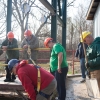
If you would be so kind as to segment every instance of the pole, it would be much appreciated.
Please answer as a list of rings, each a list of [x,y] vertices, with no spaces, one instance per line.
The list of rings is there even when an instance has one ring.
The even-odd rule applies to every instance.
[[[7,0],[7,27],[6,32],[7,34],[10,30],[11,32],[11,21],[12,9],[12,0]]]
[[[56,16],[57,12],[57,0],[52,0],[52,5],[55,9],[56,10],[56,14],[51,16],[51,36],[56,43],[57,28],[57,14]]]
[[[62,8],[63,6],[62,11],[62,17],[64,25],[63,27],[62,25],[62,44],[66,51],[66,28],[67,18],[66,17],[67,13],[67,9],[66,4],[67,0],[63,0],[63,4]]]
[[[80,32],[82,41],[84,52],[86,64],[88,61],[86,54],[85,44],[84,44],[82,32],[81,25],[80,28]],[[87,71],[88,78],[90,78],[90,72],[88,68],[87,69],[86,67]]]

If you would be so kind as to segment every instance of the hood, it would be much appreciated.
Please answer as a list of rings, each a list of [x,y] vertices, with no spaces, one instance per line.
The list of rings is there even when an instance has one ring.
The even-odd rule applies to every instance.
[[[23,67],[28,64],[28,60],[24,60],[20,61],[20,62],[17,67],[16,72],[17,72],[19,68]]]
[[[98,38],[95,38],[92,44],[100,44],[100,37],[96,37]]]

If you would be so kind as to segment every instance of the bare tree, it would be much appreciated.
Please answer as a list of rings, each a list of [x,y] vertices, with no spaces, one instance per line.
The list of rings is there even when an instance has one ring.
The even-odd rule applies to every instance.
[[[68,24],[67,22],[68,26],[67,29],[68,27],[68,32],[67,39],[69,39],[69,44],[70,42],[69,46],[70,44],[70,49],[73,49],[71,48],[75,49],[77,45],[80,40],[80,37],[81,33],[80,32],[84,31],[88,31],[93,32],[93,22],[91,21],[87,21],[86,18],[86,11],[87,11],[86,7],[82,6],[84,5],[79,5],[79,8],[77,13],[76,16],[75,15],[73,20],[70,18],[68,18]]]
[[[47,9],[39,4],[39,6],[36,2],[38,1],[34,0],[27,0],[29,5],[30,5],[31,9],[29,13],[29,19],[30,19],[34,20],[35,21],[31,21],[29,20],[28,27],[29,25],[29,29],[30,27],[34,33],[35,31],[36,36],[39,36],[40,32],[41,34],[41,30],[45,25],[47,22],[48,24],[48,18],[49,20],[49,25],[50,23],[50,18],[51,14],[49,13]],[[27,22],[26,24],[26,16],[23,12],[22,14],[21,8],[22,4],[26,1],[24,0],[13,0],[12,3],[12,30],[14,31],[18,30],[18,27],[20,27],[21,33],[21,41],[24,37],[23,33],[24,33]],[[1,0],[0,4],[2,5],[1,9],[2,8],[1,12],[3,13],[0,13],[2,16],[0,16],[0,20],[4,19],[4,21],[2,23],[1,28],[2,26],[2,31],[0,32],[1,34],[6,31],[6,14],[7,2],[5,0]],[[46,15],[46,19],[43,23],[39,23],[40,21],[38,18],[38,14],[37,16],[36,11],[34,14],[34,9],[38,9],[38,12],[40,12],[40,17],[41,15],[41,13]],[[74,1],[76,0],[72,0],[72,1],[67,3],[67,7],[72,6]],[[36,22],[37,20],[39,24],[37,26]],[[50,29],[48,32],[43,32],[46,33],[50,33]],[[1,20],[0,22],[1,24]],[[43,34],[42,35],[43,37]]]

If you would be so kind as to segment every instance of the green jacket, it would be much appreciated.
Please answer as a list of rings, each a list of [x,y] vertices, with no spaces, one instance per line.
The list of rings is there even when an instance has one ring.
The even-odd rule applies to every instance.
[[[100,37],[97,37],[89,47],[88,45],[87,51],[86,49],[88,62],[90,68],[89,69],[90,71],[99,70],[100,70]]]
[[[14,38],[11,43],[8,39],[6,39],[2,42],[1,49],[2,47],[3,46],[7,46],[7,49],[19,48],[18,47],[17,40]],[[8,60],[13,59],[19,59],[19,51],[17,50],[7,50],[6,52],[6,57]]]

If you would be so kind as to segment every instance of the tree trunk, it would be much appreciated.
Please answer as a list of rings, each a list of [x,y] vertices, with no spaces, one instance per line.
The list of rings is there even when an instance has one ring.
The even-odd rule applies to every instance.
[[[24,38],[24,33],[25,29],[24,28],[24,24],[22,24],[21,27],[21,42]]]

